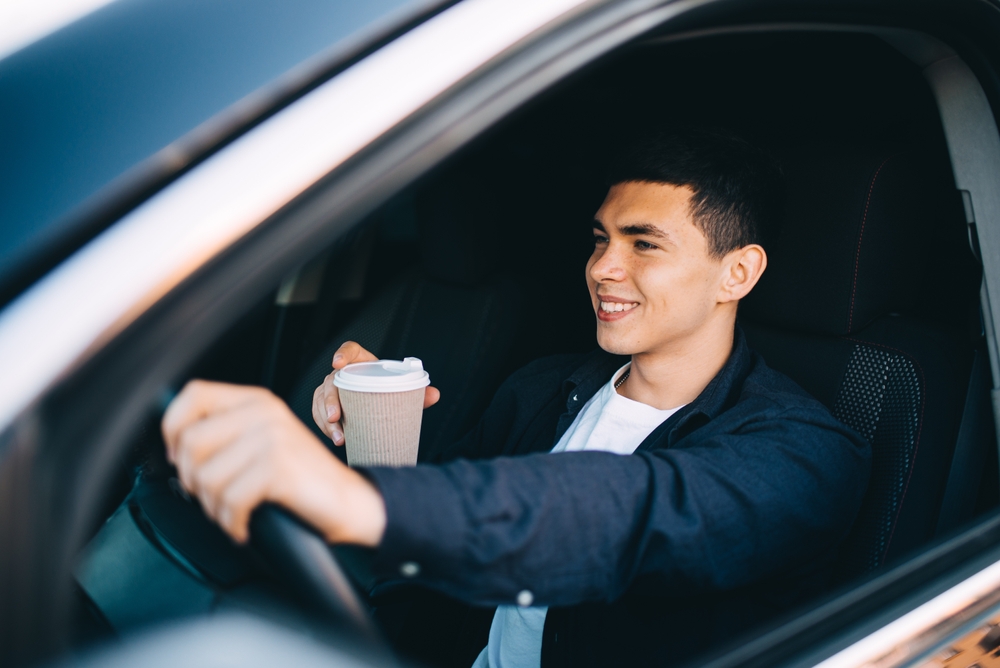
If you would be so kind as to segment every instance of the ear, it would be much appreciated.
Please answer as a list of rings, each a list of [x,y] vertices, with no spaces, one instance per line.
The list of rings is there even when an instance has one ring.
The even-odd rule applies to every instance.
[[[757,283],[767,266],[767,257],[763,248],[756,244],[751,244],[728,253],[722,260],[722,279],[718,299],[719,303],[725,303],[738,301],[747,295]]]

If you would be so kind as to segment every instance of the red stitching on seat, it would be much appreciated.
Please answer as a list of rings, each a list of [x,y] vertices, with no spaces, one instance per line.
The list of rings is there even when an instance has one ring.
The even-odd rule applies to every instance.
[[[856,255],[849,314],[847,333],[850,334],[853,322],[853,313],[855,305],[855,300],[861,248],[863,235],[872,193],[877,177],[886,163],[895,156],[890,155],[878,167],[871,180],[867,196],[859,233]]]
[[[926,400],[926,381],[924,373],[918,361],[906,352],[888,345],[862,340],[851,337],[844,337],[848,340],[864,345],[878,347],[898,353],[906,358],[914,364],[920,376],[921,388],[921,404],[918,428],[914,444],[913,456],[902,495],[899,501],[897,512],[892,524],[892,529],[886,543],[886,547],[880,559],[879,567],[883,564],[888,554],[901,511],[916,462],[924,418],[924,411]]]

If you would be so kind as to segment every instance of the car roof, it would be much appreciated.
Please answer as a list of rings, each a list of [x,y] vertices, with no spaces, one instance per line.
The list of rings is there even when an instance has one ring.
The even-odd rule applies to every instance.
[[[128,185],[160,186],[167,174],[179,172],[193,157],[166,150],[180,138],[201,132],[203,144],[208,126],[211,146],[220,143],[219,117],[236,105],[242,128],[262,115],[261,91],[276,90],[275,83],[294,79],[300,84],[322,64],[343,55],[345,43],[354,48],[373,34],[386,38],[386,26],[400,26],[444,3],[425,0],[280,0],[116,0],[4,57],[0,65],[0,305],[115,218],[95,214],[112,192],[119,197]]]

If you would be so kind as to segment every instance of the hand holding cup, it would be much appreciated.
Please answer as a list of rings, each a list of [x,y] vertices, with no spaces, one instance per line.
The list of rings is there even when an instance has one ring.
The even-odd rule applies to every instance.
[[[335,373],[349,364],[377,361],[377,357],[355,342],[349,340],[337,349],[332,360],[332,371],[314,393],[312,412],[314,420],[320,430],[330,438],[335,445],[342,446],[345,442],[343,426],[341,421],[342,411],[338,388],[334,384]],[[430,386],[425,389],[423,405],[425,409],[437,403],[440,397],[440,391],[436,388]]]

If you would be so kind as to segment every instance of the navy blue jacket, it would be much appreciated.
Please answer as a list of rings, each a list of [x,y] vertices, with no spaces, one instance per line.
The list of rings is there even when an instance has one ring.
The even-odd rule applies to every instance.
[[[531,363],[505,381],[477,426],[452,449],[453,462],[405,469],[372,468],[367,472],[386,500],[387,527],[376,557],[376,568],[385,574],[400,574],[473,605],[512,604],[530,597],[535,605],[550,605],[543,641],[543,665],[660,664],[685,657],[798,602],[824,587],[837,546],[851,527],[866,488],[870,462],[870,445],[787,377],[767,367],[737,329],[731,358],[697,398],[654,430],[630,457],[600,452],[548,453],[584,405],[627,359],[599,351],[585,356],[556,356]]]

